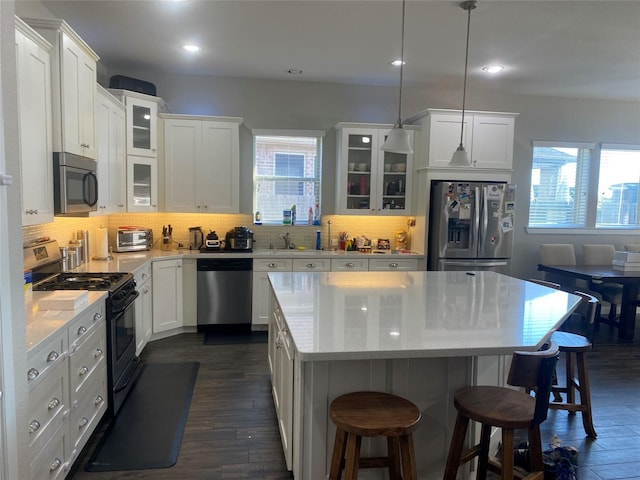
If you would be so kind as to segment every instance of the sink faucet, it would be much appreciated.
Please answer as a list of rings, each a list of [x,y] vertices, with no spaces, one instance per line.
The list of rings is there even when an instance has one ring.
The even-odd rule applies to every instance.
[[[283,240],[285,245],[284,249],[290,249],[291,247],[289,232],[286,232],[286,234],[281,234],[280,233],[279,238]]]

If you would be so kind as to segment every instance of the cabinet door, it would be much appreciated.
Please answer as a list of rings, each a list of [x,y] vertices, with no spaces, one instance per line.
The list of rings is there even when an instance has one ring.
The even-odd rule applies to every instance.
[[[202,121],[202,144],[198,159],[198,173],[196,177],[196,189],[198,193],[198,211],[206,213],[239,213],[239,138],[238,125],[234,123]]]
[[[163,261],[157,261],[152,264],[153,316],[153,332],[157,333],[169,330],[183,326],[182,291],[182,275],[181,260],[165,260]]]
[[[155,102],[128,96],[126,97],[127,117],[127,154],[140,156],[157,157],[157,112],[158,108]]]
[[[62,38],[61,84],[62,92],[62,137],[64,151],[96,159],[97,155],[97,150],[95,130],[95,105],[96,63],[64,32]]]
[[[127,211],[132,212],[153,212],[157,211],[157,163],[155,158],[145,157],[130,156],[127,157]]]
[[[252,278],[252,325],[267,325],[269,322],[269,304],[270,286],[268,278],[268,272],[254,272]]]
[[[339,168],[338,203],[339,213],[348,214],[369,214],[373,207],[372,202],[371,179],[372,172],[377,168],[374,150],[377,140],[376,132],[370,129],[358,128],[343,128],[340,134],[340,140],[341,144],[339,152],[340,158]]]
[[[113,156],[110,156],[110,170],[109,174],[110,184],[110,209],[112,213],[123,213],[127,211],[126,153],[125,150],[125,113],[124,108],[119,108],[111,111],[110,129],[112,129],[112,137],[111,146],[113,150]]]
[[[513,117],[484,116],[476,114],[473,118],[473,136],[472,165],[476,168],[512,169],[513,157],[514,125],[515,121]]]
[[[16,31],[16,45],[20,154],[22,190],[22,225],[31,225],[52,222],[54,217],[53,186],[51,89],[50,76],[50,53],[20,32]]]
[[[196,163],[202,152],[201,143],[202,122],[193,120],[173,119],[167,119],[164,123],[165,186],[165,210],[172,212],[198,212],[203,211],[198,199],[198,190],[196,186],[199,176],[210,178],[211,172],[207,169],[201,172]],[[209,184],[206,188],[213,189],[214,187]]]
[[[379,130],[379,137],[378,154],[380,160],[377,164],[376,179],[376,203],[374,207],[376,214],[385,215],[408,215],[411,211],[411,195],[413,164],[413,155],[382,151],[379,149],[386,139],[387,130]],[[411,144],[414,145],[414,131],[408,131]]]
[[[96,110],[96,122],[100,133],[98,140],[97,174],[98,182],[98,202],[97,206],[98,210],[94,214],[101,215],[111,213],[110,208],[110,165],[113,156],[112,147],[112,131],[110,127],[111,117],[111,106],[109,100],[99,94]]]
[[[136,335],[136,355],[139,356],[142,352],[147,342],[151,336],[153,327],[152,322],[152,304],[151,281],[149,276],[148,280],[138,285],[137,289],[140,294],[135,301]]]
[[[462,117],[461,114],[442,115],[443,114],[434,114],[429,116],[429,124],[428,167],[448,167],[450,161],[460,142],[461,124]],[[472,147],[472,134],[471,136],[472,118],[470,115],[465,115],[463,144],[470,155]]]

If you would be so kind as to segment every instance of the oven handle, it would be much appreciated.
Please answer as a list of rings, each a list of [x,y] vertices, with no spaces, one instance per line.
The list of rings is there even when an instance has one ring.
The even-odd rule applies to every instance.
[[[122,385],[118,385],[116,389],[114,385],[114,393],[117,393],[122,391],[127,388],[128,385],[131,380],[137,376],[133,374],[136,370],[137,365],[140,361],[139,357],[134,357],[134,358],[131,365],[133,368],[131,368],[131,373],[124,384]]]
[[[135,299],[139,296],[139,292],[136,290],[132,290],[131,292],[126,299],[126,301],[120,302],[118,302],[124,305],[123,307],[116,310],[114,309],[112,312],[113,315],[117,315],[123,312],[127,307],[133,303]]]

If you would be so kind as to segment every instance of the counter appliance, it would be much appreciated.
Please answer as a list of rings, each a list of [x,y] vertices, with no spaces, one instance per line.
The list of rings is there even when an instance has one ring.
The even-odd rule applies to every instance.
[[[95,160],[69,153],[54,152],[53,157],[54,166],[53,170],[54,190],[54,215],[73,215],[97,211],[98,193],[97,164]]]
[[[122,253],[123,252],[150,250],[153,244],[153,231],[142,227],[120,226],[115,232],[111,233],[111,243],[114,247],[114,251]]]
[[[189,227],[189,250],[199,250],[203,245],[203,233],[200,226],[195,227]]]
[[[488,183],[457,181],[433,181],[431,187],[431,196],[429,222],[429,235],[428,270],[492,270],[501,273],[509,273],[509,265],[512,252],[513,226],[515,211],[515,185],[503,183]]]
[[[108,410],[112,415],[116,415],[133,384],[138,371],[139,360],[135,353],[136,344],[135,337],[135,314],[134,301],[139,295],[135,288],[135,282],[131,273],[100,273],[72,272],[62,273],[63,260],[57,241],[52,240],[44,242],[26,245],[23,250],[25,269],[32,269],[33,291],[76,290],[109,291],[106,303],[107,355],[107,369],[109,400]]]
[[[235,250],[252,251],[253,245],[253,231],[248,228],[243,226],[239,226],[234,228],[226,233],[225,242],[225,248],[228,250]]]

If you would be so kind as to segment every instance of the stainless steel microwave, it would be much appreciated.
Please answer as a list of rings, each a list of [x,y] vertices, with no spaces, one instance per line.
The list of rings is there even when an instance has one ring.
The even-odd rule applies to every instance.
[[[69,153],[54,152],[54,214],[59,215],[72,215],[97,211],[98,195],[98,182],[96,174],[97,164],[95,160]]]

